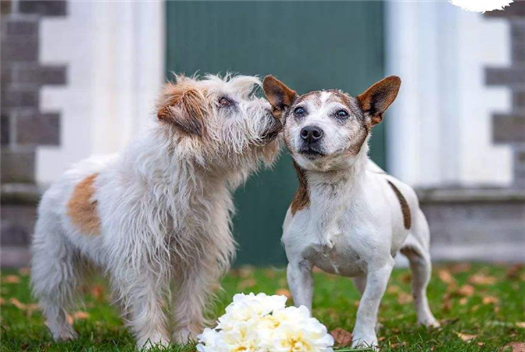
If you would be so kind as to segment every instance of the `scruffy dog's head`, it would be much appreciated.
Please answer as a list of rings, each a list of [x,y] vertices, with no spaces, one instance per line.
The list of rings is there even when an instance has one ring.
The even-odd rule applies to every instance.
[[[176,76],[176,82],[167,84],[159,101],[157,114],[161,130],[168,134],[168,140],[174,143],[180,157],[192,160],[209,170],[219,170],[250,171],[257,167],[260,160],[264,160],[267,164],[271,164],[277,155],[279,147],[278,136],[282,126],[279,120],[273,117],[270,106],[267,101],[254,95],[254,90],[260,86],[260,79],[252,76],[227,76],[222,78],[208,74],[204,79],[191,78],[183,76]]]
[[[352,164],[358,156],[367,153],[367,143],[372,126],[381,122],[385,111],[395,99],[400,88],[401,80],[395,76],[388,77],[373,85],[362,94],[356,97],[352,97],[338,90],[314,91],[300,96],[294,91],[272,76],[266,76],[263,85],[264,91],[273,109],[274,116],[280,117],[284,125],[284,136],[285,142],[294,159],[302,169],[324,171],[340,169]]]

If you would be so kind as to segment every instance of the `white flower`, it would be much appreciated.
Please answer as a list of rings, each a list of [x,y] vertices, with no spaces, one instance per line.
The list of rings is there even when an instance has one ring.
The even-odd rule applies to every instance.
[[[307,307],[285,307],[286,297],[282,296],[269,296],[265,294],[251,295],[239,294],[235,295],[233,301],[226,309],[226,313],[219,319],[219,323],[215,329],[205,329],[203,333],[198,336],[199,342],[196,349],[200,352],[320,352],[332,352],[333,339],[327,332],[327,328],[316,319],[311,317]]]

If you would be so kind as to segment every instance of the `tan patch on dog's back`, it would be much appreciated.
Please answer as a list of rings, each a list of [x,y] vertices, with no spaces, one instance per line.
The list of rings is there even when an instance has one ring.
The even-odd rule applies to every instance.
[[[291,204],[291,211],[293,216],[298,211],[308,207],[310,204],[308,185],[305,173],[297,164],[294,160],[294,166],[296,170],[298,178],[299,184],[298,188],[295,193],[293,200]]]
[[[399,190],[392,182],[388,181],[387,181],[393,190],[397,197],[399,201],[401,208],[403,216],[404,227],[407,229],[411,229],[411,212],[408,204],[405,198],[401,192]]]
[[[88,235],[96,235],[100,233],[100,219],[97,210],[97,201],[93,199],[95,190],[94,186],[94,182],[98,174],[94,174],[87,177],[77,184],[67,205],[67,213],[73,224],[77,226],[80,231]]]

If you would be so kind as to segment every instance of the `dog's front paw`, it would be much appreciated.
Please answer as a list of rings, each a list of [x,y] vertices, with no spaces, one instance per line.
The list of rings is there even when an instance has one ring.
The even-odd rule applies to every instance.
[[[377,336],[375,335],[361,335],[357,334],[353,336],[352,343],[352,348],[371,348],[376,351],[378,350],[378,343]]]
[[[70,326],[64,326],[58,333],[54,334],[53,335],[53,339],[56,341],[69,341],[74,340],[78,338],[78,333]]]
[[[419,321],[418,320],[418,324],[425,326],[429,328],[440,328],[440,323],[433,317],[429,317],[423,320]]]
[[[173,336],[175,342],[182,344],[186,344],[192,341],[196,341],[198,333],[195,333],[192,329],[186,328],[182,328],[174,333]]]
[[[152,335],[151,336],[139,338],[137,344],[138,349],[142,349],[147,350],[154,348],[165,347],[169,346],[170,342],[168,338],[167,338],[161,333],[156,333]]]

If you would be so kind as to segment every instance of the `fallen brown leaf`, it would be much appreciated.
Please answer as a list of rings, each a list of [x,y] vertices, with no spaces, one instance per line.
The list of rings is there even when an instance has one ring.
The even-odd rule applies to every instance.
[[[105,295],[105,287],[102,285],[94,285],[89,287],[91,288],[89,289],[90,293],[95,299],[99,300],[99,301],[104,299]]]
[[[525,352],[525,343],[523,342],[513,342],[515,343],[511,343],[507,345],[506,346],[506,347],[510,347],[512,352]]]
[[[243,290],[247,288],[250,288],[256,285],[256,280],[252,278],[250,278],[242,281],[238,284],[238,288],[239,290]]]
[[[516,322],[515,325],[520,328],[525,329],[525,322]]]
[[[275,270],[273,269],[267,269],[263,271],[265,272],[264,273],[266,277],[271,278],[275,278],[276,274]]]
[[[76,311],[78,312],[73,313],[72,318],[75,320],[83,320],[89,318],[89,313],[81,311]]]
[[[438,276],[440,279],[440,280],[449,285],[454,285],[456,282],[455,278],[452,275],[449,271],[445,269],[442,269],[438,271]]]
[[[288,299],[291,298],[291,294],[289,290],[284,288],[280,288],[282,289],[277,289],[276,292],[277,295],[282,295],[288,298]]]
[[[480,274],[475,274],[469,278],[468,282],[472,284],[479,285],[491,285],[497,282],[497,278],[493,276],[491,276]]]
[[[509,267],[506,274],[507,278],[512,279],[519,279],[519,274],[520,272],[524,267],[525,266],[521,263],[517,264],[516,264]]]
[[[25,310],[26,309],[26,305],[20,302],[18,299],[14,298],[10,298],[9,302],[16,307],[21,310]]]
[[[459,304],[462,305],[466,305],[468,303],[468,299],[467,297],[463,297],[459,300]]]
[[[475,288],[471,285],[469,285],[467,284],[460,287],[457,291],[457,293],[461,296],[467,297],[471,297],[474,293],[475,292]]]
[[[482,298],[482,302],[487,305],[490,304],[494,304],[499,303],[499,299],[497,297],[491,296],[486,296]]]
[[[341,347],[350,345],[352,341],[352,334],[348,331],[341,328],[337,328],[330,332],[330,333],[334,339],[336,345]]]
[[[450,266],[449,267],[449,271],[453,274],[463,273],[468,271],[471,269],[471,265],[468,263],[458,263]]]
[[[393,285],[389,286],[388,285],[387,292],[388,293],[392,293],[394,294],[399,292],[400,290],[399,286]]]
[[[68,323],[68,324],[72,325],[74,323],[74,319],[71,315],[67,314],[66,315],[66,320]]]
[[[397,297],[397,302],[401,304],[406,304],[412,302],[412,296],[409,294],[405,292],[400,292]]]
[[[19,283],[21,278],[15,275],[8,275],[4,277],[4,283]]]
[[[451,294],[450,293],[446,293],[443,297],[442,301],[443,303],[443,310],[446,311],[450,311],[452,307],[451,296]]]
[[[254,268],[251,266],[244,266],[240,268],[239,269],[239,276],[242,278],[247,278],[252,276],[254,272]]]
[[[456,332],[457,336],[463,341],[470,341],[478,337],[478,335],[464,334],[465,333]]]

